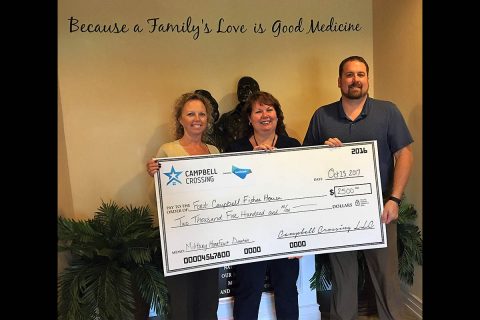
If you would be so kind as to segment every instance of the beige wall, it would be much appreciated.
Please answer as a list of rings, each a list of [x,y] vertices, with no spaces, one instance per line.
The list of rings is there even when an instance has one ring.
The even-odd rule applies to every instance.
[[[171,140],[171,112],[173,101],[182,93],[200,88],[209,90],[219,103],[221,113],[231,110],[236,104],[236,83],[244,75],[255,77],[262,89],[273,93],[283,105],[288,134],[302,141],[312,113],[317,107],[340,98],[337,86],[338,63],[348,55],[363,55],[371,66],[371,96],[395,101],[407,120],[415,139],[416,164],[421,162],[421,47],[417,43],[421,35],[421,4],[415,5],[416,1],[389,2],[345,0],[260,1],[208,0],[197,2],[184,0],[158,1],[83,1],[63,0],[58,3],[59,171],[59,214],[79,219],[91,217],[102,201],[116,200],[119,204],[148,205],[156,211],[152,180],[145,172],[145,164],[161,144]],[[327,24],[332,16],[338,23],[351,22],[363,26],[360,32],[291,33],[274,37],[270,27],[277,18],[288,24],[297,24],[299,18],[303,18],[303,27],[307,30],[310,18]],[[203,19],[214,30],[208,34],[200,32],[197,41],[188,33],[149,33],[145,19],[157,17],[163,22],[183,23],[189,15],[196,25]],[[136,22],[144,27],[144,32],[120,34],[69,32],[68,18],[72,16],[82,23],[105,24],[116,22],[128,24],[131,30]],[[407,193],[408,197],[421,209],[421,166],[417,165]],[[248,29],[245,34],[220,34],[216,32],[219,17],[231,24],[245,24]],[[388,17],[402,11],[404,19],[414,20],[414,26]],[[268,30],[263,34],[253,33],[252,26],[261,23]],[[415,78],[406,76],[411,67]],[[420,290],[422,285],[417,282],[415,289]]]
[[[63,115],[60,96],[58,93],[58,104],[57,108],[58,116],[57,141],[58,149],[58,153],[57,157],[58,161],[58,166],[57,170],[58,176],[57,180],[58,192],[58,198],[57,203],[59,215],[69,218],[75,218],[73,208],[72,191],[70,185],[70,178],[68,166],[67,155],[63,122]],[[71,256],[67,252],[63,252],[58,255],[58,265],[57,272],[61,272],[68,264]]]
[[[73,203],[72,196],[72,192],[70,184],[70,177],[68,165],[67,154],[64,130],[63,119],[63,115],[61,103],[61,98],[58,93],[58,121],[57,136],[58,152],[57,156],[58,162],[58,169],[57,167],[58,178],[57,182],[58,188],[58,203],[57,203],[59,212],[61,215],[70,218],[74,218]]]
[[[339,91],[336,85],[338,64],[341,59],[352,54],[362,55],[369,61],[373,61],[371,1],[322,1],[314,0],[295,2],[289,0],[275,1],[233,1],[215,0],[201,1],[201,5],[191,1],[143,1],[141,6],[134,1],[78,1],[67,0],[59,2],[58,25],[58,72],[67,156],[75,217],[80,218],[90,217],[102,200],[115,200],[121,203],[137,205],[149,204],[155,209],[151,179],[144,171],[146,161],[154,155],[161,144],[172,139],[170,132],[172,102],[182,93],[199,88],[208,89],[219,103],[221,112],[230,111],[236,104],[236,83],[244,75],[254,76],[261,88],[274,94],[283,105],[288,133],[302,141],[312,113],[319,106],[339,98]],[[191,34],[150,33],[146,30],[142,33],[108,34],[69,32],[68,20],[72,15],[82,23],[111,23],[115,21],[132,25],[142,22],[151,17],[157,17],[164,22],[182,22],[190,15],[195,23],[203,19],[216,31],[216,22],[220,17],[232,24],[245,24],[250,30],[243,34],[201,34],[196,41]],[[347,22],[360,23],[363,29],[359,32],[294,33],[274,37],[270,27],[276,19],[294,24],[303,17],[305,29],[310,18],[327,24],[332,16],[340,23]],[[262,23],[268,30],[263,34],[255,34],[251,30],[255,23]]]
[[[415,205],[418,215],[417,224],[422,228],[423,211],[422,206],[422,151],[423,147],[422,126],[422,113],[423,109],[422,98],[422,1],[415,0],[393,1],[373,0],[373,21],[375,76],[373,80],[375,84],[375,98],[394,101],[401,111],[405,119],[415,141],[413,145],[414,159],[414,166],[410,180],[405,191],[408,201]],[[409,290],[422,301],[422,267],[418,265],[415,269],[415,277],[413,286]]]

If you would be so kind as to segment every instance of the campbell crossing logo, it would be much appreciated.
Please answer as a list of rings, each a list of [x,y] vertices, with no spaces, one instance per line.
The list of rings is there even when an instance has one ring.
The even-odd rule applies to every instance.
[[[242,179],[245,179],[248,174],[252,173],[251,169],[247,169],[239,168],[235,166],[232,165],[232,173],[233,173]]]
[[[180,175],[184,171],[175,171],[175,169],[172,165],[170,172],[164,173],[163,174],[167,176],[169,179],[167,183],[168,186],[171,182],[173,184],[171,185],[181,184],[181,181],[178,179]]]

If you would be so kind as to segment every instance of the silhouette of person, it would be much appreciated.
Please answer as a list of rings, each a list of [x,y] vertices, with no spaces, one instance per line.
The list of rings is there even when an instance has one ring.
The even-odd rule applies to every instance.
[[[261,90],[257,81],[251,77],[245,76],[238,81],[237,90],[237,97],[239,102],[234,109],[221,115],[220,119],[214,125],[215,129],[220,135],[221,139],[220,146],[217,146],[221,152],[225,151],[227,147],[233,143],[233,141],[239,138],[242,130],[241,126],[242,120],[242,114],[241,112],[244,104],[247,100],[250,94]]]
[[[218,129],[215,125],[219,117],[218,103],[208,90],[201,89],[197,89],[194,93],[200,94],[209,100],[211,104],[212,108],[212,113],[213,123],[211,127],[207,128],[205,139],[206,143],[216,146],[219,150],[222,143],[222,136]]]
[[[216,100],[211,94],[209,91],[202,89],[198,89],[193,92],[200,94],[205,97],[209,100],[212,106],[212,114],[213,122],[215,122],[218,120],[219,116],[219,112],[218,108],[219,108],[218,104]]]

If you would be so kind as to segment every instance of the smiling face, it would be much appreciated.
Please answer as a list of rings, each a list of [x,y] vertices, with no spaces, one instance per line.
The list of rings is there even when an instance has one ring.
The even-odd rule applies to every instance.
[[[248,118],[252,125],[254,132],[259,133],[265,133],[273,131],[274,132],[276,128],[278,120],[276,111],[274,107],[269,105],[262,104],[257,101],[253,104],[251,113]]]
[[[338,79],[338,86],[340,89],[343,96],[349,99],[361,99],[367,95],[369,86],[368,77],[368,72],[367,68],[365,64],[359,61],[354,60],[346,62],[343,68],[341,75]]]
[[[181,115],[178,119],[184,129],[185,134],[192,136],[196,136],[200,135],[204,132],[207,127],[207,113],[205,105],[199,100],[194,99],[186,102],[182,110]]]

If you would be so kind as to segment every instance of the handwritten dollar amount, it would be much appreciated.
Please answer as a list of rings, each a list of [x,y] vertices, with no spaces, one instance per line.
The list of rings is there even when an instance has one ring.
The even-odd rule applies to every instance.
[[[338,197],[353,196],[367,194],[371,194],[372,192],[372,187],[370,183],[366,183],[364,184],[347,185],[341,186],[336,186],[332,189],[330,189],[330,195],[333,196]]]

